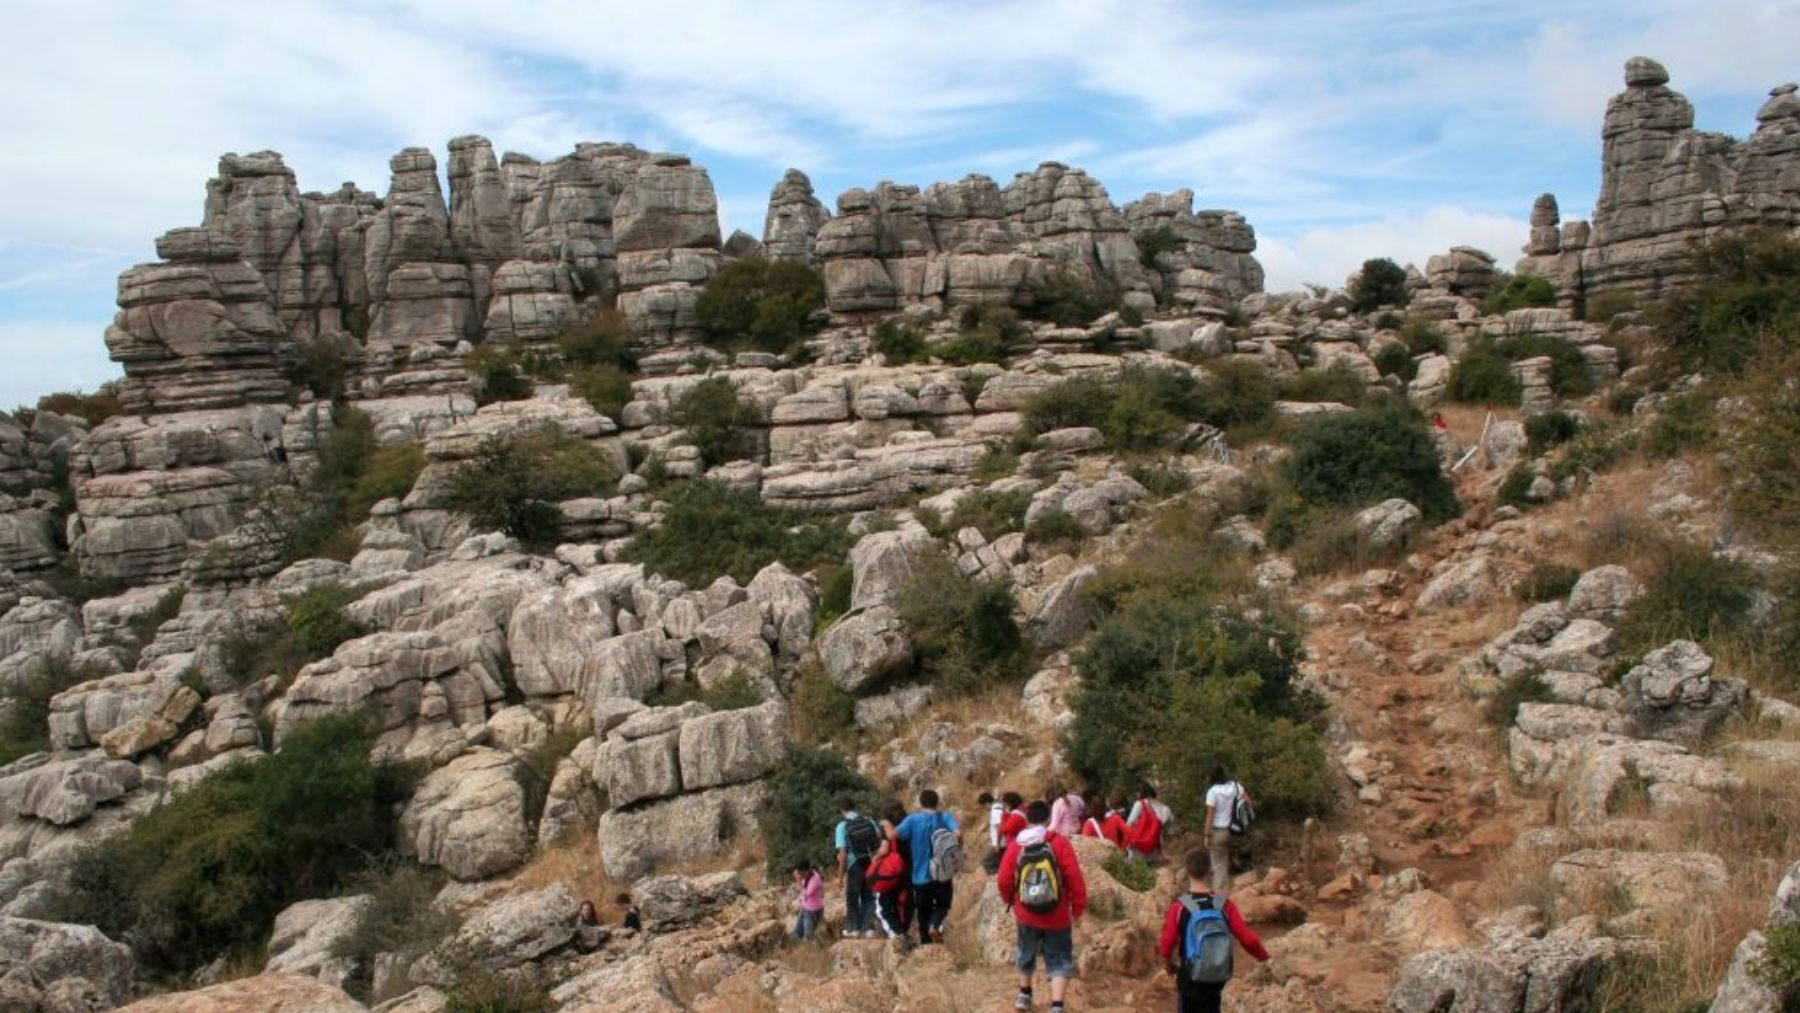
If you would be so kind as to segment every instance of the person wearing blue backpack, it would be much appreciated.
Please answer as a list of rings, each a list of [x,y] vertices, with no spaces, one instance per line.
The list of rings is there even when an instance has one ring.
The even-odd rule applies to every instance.
[[[1211,890],[1212,860],[1207,850],[1193,850],[1184,859],[1189,888],[1177,897],[1168,910],[1158,949],[1168,969],[1177,979],[1178,1013],[1219,1013],[1224,986],[1233,975],[1234,941],[1259,961],[1269,961],[1269,954],[1231,900]]]
[[[940,810],[940,798],[936,791],[926,788],[919,796],[920,809],[906,816],[896,828],[896,836],[906,843],[911,859],[913,894],[922,944],[943,942],[943,927],[948,917],[953,898],[954,879],[962,865],[962,831],[954,816]]]

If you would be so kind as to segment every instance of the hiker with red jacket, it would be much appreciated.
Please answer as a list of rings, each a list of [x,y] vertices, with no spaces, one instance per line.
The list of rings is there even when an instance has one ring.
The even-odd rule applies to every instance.
[[[1249,927],[1233,901],[1211,890],[1212,861],[1208,851],[1197,849],[1187,854],[1184,864],[1189,886],[1168,908],[1158,948],[1169,972],[1177,978],[1178,1013],[1220,1013],[1222,992],[1233,971],[1233,940],[1259,961],[1267,962],[1270,956],[1258,937]]]
[[[1077,974],[1072,932],[1074,923],[1082,917],[1087,907],[1087,889],[1074,848],[1064,836],[1049,829],[1051,806],[1043,801],[1034,801],[1026,807],[1027,828],[1017,835],[1002,858],[997,884],[1002,900],[1012,908],[1017,925],[1016,962],[1021,984],[1013,1006],[1017,1010],[1031,1010],[1033,1001],[1033,980],[1038,958],[1042,956],[1049,984],[1051,1013],[1064,1013],[1068,984]]]
[[[1153,862],[1161,857],[1163,835],[1172,815],[1168,807],[1157,801],[1157,789],[1150,781],[1140,784],[1138,800],[1133,806],[1127,819],[1127,853]]]
[[[1116,796],[1102,806],[1098,798],[1091,810],[1094,814],[1084,822],[1081,835],[1103,839],[1121,849],[1127,848],[1129,830],[1123,812],[1127,803],[1123,796]]]

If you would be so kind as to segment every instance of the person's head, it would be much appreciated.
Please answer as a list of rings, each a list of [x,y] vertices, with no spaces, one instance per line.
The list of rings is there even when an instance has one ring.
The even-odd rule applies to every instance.
[[[578,918],[582,920],[591,920],[597,918],[596,907],[591,901],[585,900],[581,902],[578,911]]]
[[[1043,797],[1047,800],[1055,800],[1060,798],[1066,793],[1063,784],[1059,781],[1053,780],[1048,783],[1044,789]]]
[[[1212,866],[1211,856],[1205,849],[1194,849],[1187,853],[1184,860],[1184,867],[1190,881],[1190,885],[1205,888],[1209,887],[1209,883]]]
[[[1146,780],[1140,783],[1138,791],[1140,798],[1149,799],[1155,799],[1157,796],[1157,791],[1154,784]]]
[[[1226,768],[1222,763],[1218,763],[1213,766],[1211,774],[1211,780],[1213,784],[1226,784],[1229,780],[1229,776]]]
[[[940,798],[937,792],[932,789],[926,789],[921,791],[918,797],[919,804],[921,808],[929,810],[934,810],[938,808],[940,804]]]
[[[978,797],[978,805],[985,807],[992,806],[995,802],[995,796],[990,792],[983,792]]]
[[[1029,823],[1034,826],[1044,826],[1050,821],[1051,809],[1049,804],[1042,800],[1037,800],[1030,803],[1025,810],[1026,817]]]
[[[615,899],[617,906],[630,908],[633,904],[632,898],[629,893],[619,893]]]
[[[1024,805],[1024,800],[1021,794],[1015,791],[1007,791],[1001,797],[1002,804],[1009,810],[1015,810]]]
[[[839,797],[838,804],[838,810],[846,816],[857,811],[858,807],[855,798],[847,795]]]
[[[1122,811],[1128,808],[1129,804],[1129,800],[1124,794],[1115,794],[1110,799],[1108,803],[1108,808],[1117,811]]]
[[[793,871],[796,878],[805,878],[811,875],[814,870],[814,866],[810,859],[802,858],[795,863]]]
[[[906,817],[906,811],[903,804],[897,799],[889,799],[884,805],[882,812],[883,819],[892,824],[896,825]]]

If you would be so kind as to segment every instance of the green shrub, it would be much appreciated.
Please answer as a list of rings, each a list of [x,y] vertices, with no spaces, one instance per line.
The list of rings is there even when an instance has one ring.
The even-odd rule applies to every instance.
[[[1007,450],[989,450],[980,460],[971,476],[975,482],[988,483],[1015,476],[1019,465],[1019,458],[1017,454]]]
[[[1524,426],[1528,441],[1529,452],[1535,455],[1541,455],[1572,440],[1580,431],[1580,422],[1575,416],[1560,410],[1556,410],[1532,416],[1526,419]]]
[[[1733,447],[1737,461],[1726,482],[1728,500],[1733,517],[1776,546],[1791,548],[1800,538],[1800,391],[1792,381],[1797,362],[1791,360],[1774,364],[1747,387],[1742,420],[1732,427]]]
[[[487,439],[473,457],[455,467],[448,478],[447,505],[468,518],[478,531],[502,531],[537,549],[553,545],[561,538],[562,517],[557,505],[564,500],[607,494],[619,477],[618,467],[593,444],[553,428],[523,431]]]
[[[449,961],[449,982],[444,991],[446,1002],[443,1013],[550,1013],[558,1006],[550,995],[551,982],[546,972],[535,963],[499,970],[477,960],[456,956]]]
[[[1712,441],[1715,431],[1715,396],[1705,391],[1691,391],[1665,399],[1659,406],[1646,432],[1645,449],[1653,454],[1664,457],[1674,457],[1691,450],[1703,449]]]
[[[756,451],[753,430],[761,421],[753,405],[743,402],[729,379],[721,376],[703,380],[684,393],[672,406],[671,420],[682,427],[708,467],[751,456]]]
[[[502,348],[490,345],[480,345],[463,358],[463,367],[473,377],[475,398],[479,404],[529,399],[534,391],[534,385],[525,368],[520,351],[515,348]]]
[[[298,900],[329,896],[393,846],[393,812],[409,789],[399,769],[371,763],[370,751],[380,724],[372,715],[328,715],[294,731],[276,754],[228,766],[165,801],[125,829],[81,854],[71,871],[69,920],[92,924],[131,947],[141,966],[154,973],[186,973],[224,954],[250,952],[263,944],[276,914]]]
[[[1768,927],[1764,931],[1765,942],[1763,955],[1753,969],[1757,978],[1770,988],[1786,996],[1800,992],[1800,924],[1792,923]]]
[[[1371,326],[1377,330],[1398,330],[1405,326],[1405,318],[1400,314],[1393,311],[1383,311],[1371,317]]]
[[[1306,369],[1282,378],[1279,383],[1279,397],[1284,400],[1306,402],[1335,402],[1355,407],[1363,401],[1366,390],[1364,380],[1347,367],[1336,366],[1329,369]]]
[[[1203,386],[1188,372],[1151,367],[1129,367],[1114,381],[1107,383],[1085,378],[1066,380],[1033,396],[1022,410],[1026,432],[1035,435],[1063,428],[1086,427],[1102,429],[1110,446],[1122,451],[1145,451],[1167,444],[1180,434],[1184,422],[1200,419],[1207,413]]]
[[[409,442],[373,450],[362,472],[352,481],[344,503],[343,519],[347,523],[357,523],[366,518],[376,503],[389,498],[404,498],[412,489],[427,463],[426,455],[418,444]]]
[[[608,367],[627,372],[634,370],[636,363],[632,348],[632,337],[625,317],[618,310],[603,310],[587,321],[571,328],[558,336],[556,343],[565,362],[575,367]]]
[[[1547,279],[1531,275],[1515,274],[1506,274],[1501,282],[1483,302],[1482,311],[1491,315],[1504,314],[1513,310],[1523,308],[1555,306],[1557,299],[1557,290]]]
[[[1519,710],[1525,703],[1550,702],[1555,699],[1552,689],[1538,672],[1528,670],[1503,683],[1495,694],[1486,702],[1484,714],[1489,723],[1504,734],[1516,722]]]
[[[803,264],[759,258],[747,258],[730,263],[707,282],[696,303],[695,314],[709,344],[723,348],[751,347],[775,353],[787,352],[808,332],[810,315],[825,307],[825,289],[819,274]]]
[[[1066,428],[1100,428],[1105,422],[1108,409],[1113,399],[1114,389],[1093,379],[1077,378],[1064,380],[1031,396],[1020,411],[1027,432],[1038,434]]]
[[[1609,323],[1621,314],[1635,312],[1638,308],[1636,299],[1627,292],[1603,292],[1587,298],[1583,303],[1581,319],[1594,323]]]
[[[1420,356],[1430,354],[1445,354],[1448,350],[1448,341],[1440,329],[1430,320],[1417,316],[1407,318],[1401,329],[1400,336],[1413,356]]]
[[[448,878],[440,871],[385,856],[353,879],[353,892],[370,896],[373,902],[364,906],[351,932],[332,947],[332,955],[349,961],[355,972],[347,992],[368,999],[375,958],[383,953],[397,956],[403,966],[408,966],[448,939],[457,927],[457,920],[433,904]]]
[[[1632,447],[1632,438],[1627,434],[1603,427],[1588,427],[1580,431],[1560,449],[1552,463],[1549,472],[1550,477],[1559,483],[1568,478],[1581,478],[1604,471],[1623,456]]]
[[[1103,870],[1121,885],[1137,893],[1145,893],[1155,888],[1157,880],[1157,872],[1148,862],[1130,857],[1124,852],[1118,851],[1108,855],[1102,865]]]
[[[854,570],[848,564],[827,566],[820,581],[820,600],[818,616],[814,627],[822,630],[849,611],[854,583]]]
[[[957,503],[948,521],[948,530],[953,533],[967,527],[977,528],[990,541],[1005,534],[1020,530],[1024,525],[1025,514],[1031,502],[1031,493],[1023,490],[1004,492],[982,490],[967,495]]]
[[[1527,509],[1533,505],[1529,495],[1530,490],[1537,476],[1533,469],[1522,464],[1513,468],[1503,480],[1496,493],[1496,502],[1503,506],[1511,506],[1521,510]]]
[[[1373,361],[1379,371],[1385,376],[1395,376],[1408,383],[1417,376],[1417,362],[1407,347],[1400,344],[1386,344],[1373,357]]]
[[[1222,600],[1251,590],[1245,559],[1213,534],[1227,512],[1236,512],[1237,505],[1204,499],[1183,499],[1172,502],[1156,512],[1145,531],[1125,551],[1122,557],[1115,557],[1088,586],[1088,595],[1103,611],[1117,611],[1139,601],[1171,599],[1199,602]]]
[[[1632,415],[1644,395],[1644,391],[1629,387],[1619,387],[1608,396],[1607,407],[1613,414],[1623,417]]]
[[[1581,576],[1581,571],[1575,567],[1559,563],[1544,562],[1536,564],[1520,584],[1514,588],[1515,596],[1527,602],[1539,603],[1566,599]]]
[[[1676,291],[1654,315],[1670,345],[1673,366],[1685,372],[1700,371],[1735,376],[1763,357],[1791,352],[1800,342],[1800,241],[1774,228],[1723,233],[1701,247],[1693,259],[1696,281]]]
[[[1192,487],[1192,479],[1188,472],[1176,462],[1170,461],[1133,463],[1127,469],[1128,476],[1145,488],[1152,496],[1160,499],[1178,495],[1187,491]]]
[[[1452,367],[1447,386],[1446,396],[1454,402],[1495,406],[1518,406],[1523,392],[1522,385],[1512,369],[1512,362],[1498,351],[1489,339],[1476,338]]]
[[[72,662],[67,655],[45,652],[36,665],[25,664],[11,679],[7,694],[7,706],[0,708],[0,768],[25,756],[50,749],[48,722],[51,699],[59,693],[104,674]]]
[[[1621,646],[1633,653],[1645,653],[1678,638],[1703,643],[1744,633],[1750,628],[1760,582],[1757,572],[1745,563],[1712,554],[1707,547],[1673,538],[1654,546],[1649,553],[1648,573],[1642,574],[1646,592],[1631,605],[1619,626]]]
[[[1349,288],[1352,311],[1361,314],[1372,313],[1384,306],[1405,307],[1410,300],[1407,272],[1392,260],[1387,258],[1377,258],[1365,261]]]
[[[913,665],[915,673],[950,695],[970,695],[1022,676],[1028,659],[1024,639],[1013,617],[1015,602],[1010,585],[1004,582],[986,582],[964,575],[946,555],[935,553],[921,558],[912,577],[902,588],[893,604],[913,637]]]
[[[1296,631],[1274,622],[1210,607],[1195,599],[1164,595],[1137,599],[1107,618],[1074,659],[1083,681],[1073,703],[1074,722],[1065,741],[1071,766],[1091,784],[1122,788],[1145,776],[1157,776],[1168,789],[1163,795],[1182,819],[1193,820],[1203,809],[1203,793],[1212,764],[1221,762],[1242,773],[1265,814],[1281,815],[1312,811],[1324,800],[1324,757],[1315,732],[1299,721],[1294,688],[1300,644]]]
[[[1207,379],[1200,384],[1200,392],[1204,408],[1203,421],[1225,430],[1266,425],[1276,416],[1274,407],[1278,392],[1276,381],[1260,363],[1249,359],[1228,358],[1207,364]]]
[[[1461,509],[1451,485],[1443,473],[1436,443],[1422,415],[1398,401],[1386,399],[1370,407],[1302,420],[1293,431],[1290,456],[1281,464],[1281,474],[1296,497],[1304,504],[1364,507],[1391,498],[1404,498],[1420,508],[1428,522],[1436,523],[1458,514]]]
[[[797,736],[804,742],[819,743],[834,740],[855,728],[855,697],[836,684],[817,661],[804,662],[795,680],[791,702]]]
[[[835,868],[835,853],[831,830],[843,814],[839,807],[846,798],[854,802],[859,813],[877,813],[882,799],[876,789],[849,761],[836,751],[796,746],[778,764],[769,779],[769,802],[760,823],[767,854],[767,868],[772,882],[785,882],[798,861],[809,860],[819,869]]]
[[[596,365],[583,367],[573,370],[568,377],[571,392],[585,400],[600,414],[616,420],[633,396],[632,379],[624,370],[612,365]]]
[[[1403,539],[1378,549],[1355,523],[1355,511],[1341,508],[1295,508],[1293,500],[1281,500],[1273,511],[1270,526],[1270,543],[1288,554],[1299,575],[1306,576],[1366,569],[1405,556],[1413,539]]]
[[[842,527],[764,503],[757,494],[706,481],[689,481],[673,487],[666,498],[670,508],[659,525],[638,532],[624,548],[623,561],[642,563],[651,571],[683,582],[692,587],[703,587],[725,574],[746,585],[764,566],[778,561],[795,570],[843,559],[852,540]]]
[[[224,673],[240,687],[272,674],[288,679],[309,663],[328,657],[343,643],[366,634],[370,631],[343,613],[343,608],[358,598],[357,593],[340,585],[326,583],[285,599],[283,616],[278,620],[259,624],[240,625],[222,636],[219,646]]]
[[[295,360],[285,369],[285,379],[296,387],[308,391],[321,400],[339,400],[344,397],[348,368],[344,355],[334,341],[317,339],[297,342]]]
[[[1065,546],[1071,551],[1076,550],[1087,539],[1087,533],[1073,517],[1058,507],[1043,512],[1026,526],[1025,533],[1028,543],[1043,546]]]
[[[1070,270],[1057,270],[1049,273],[1033,285],[1033,313],[1038,317],[1064,327],[1083,327],[1119,307],[1121,295],[1117,287],[1104,277],[1090,279]]]
[[[1170,225],[1160,225],[1152,229],[1139,233],[1134,237],[1140,262],[1146,268],[1154,270],[1156,258],[1162,254],[1176,252],[1182,248],[1184,242]]]
[[[960,366],[1001,362],[1018,351],[1029,332],[1011,308],[995,303],[979,303],[963,307],[959,321],[959,333],[955,338],[936,349],[936,357],[949,364]]]
[[[124,411],[118,393],[117,381],[110,381],[102,384],[91,394],[79,390],[56,392],[39,397],[35,410],[73,416],[83,420],[92,428]],[[27,420],[21,420],[21,425],[29,426]]]
[[[690,702],[700,702],[716,713],[759,706],[764,700],[763,693],[749,675],[740,670],[731,673],[708,687],[702,687],[697,683],[685,680],[666,682],[647,698],[645,703],[655,707],[677,706]]]
[[[873,334],[873,347],[892,365],[925,361],[929,356],[925,333],[915,325],[897,318],[890,318],[879,322]]]
[[[1549,357],[1552,361],[1549,377],[1550,386],[1557,394],[1568,397],[1577,397],[1592,393],[1594,384],[1585,359],[1575,346],[1559,337],[1532,332],[1507,337],[1500,340],[1495,346],[1496,351],[1512,363],[1535,357]]]

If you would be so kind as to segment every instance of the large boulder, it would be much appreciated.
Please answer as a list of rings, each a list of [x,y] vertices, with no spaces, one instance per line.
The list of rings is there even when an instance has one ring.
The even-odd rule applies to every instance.
[[[143,1000],[123,1008],[119,1013],[367,1013],[367,1008],[336,988],[307,977],[284,974],[264,974],[207,987],[196,991],[169,994]]]
[[[1394,498],[1364,509],[1355,515],[1354,524],[1359,534],[1373,547],[1384,548],[1403,540],[1417,529],[1422,520],[1423,515],[1419,508],[1405,499]]]
[[[496,901],[484,905],[461,926],[450,943],[460,956],[492,969],[512,968],[533,962],[569,944],[575,937],[579,902],[562,882],[534,891],[508,894]]]
[[[361,920],[374,904],[373,898],[365,895],[329,899],[301,901],[285,909],[277,916],[267,948],[269,956],[264,973],[296,974],[315,978],[324,983],[339,988],[347,987],[356,970],[352,961],[336,954],[336,949],[354,934]]]
[[[1609,564],[1587,571],[1579,577],[1568,598],[1568,611],[1572,616],[1607,622],[1617,622],[1628,608],[1644,593],[1644,585],[1623,566]]]
[[[1390,1013],[1445,1013],[1452,1010],[1470,1013],[1552,1013],[1589,1008],[1605,971],[1631,953],[1630,947],[1610,938],[1576,939],[1535,939],[1512,936],[1488,946],[1425,952],[1406,961],[1388,998]]]
[[[608,877],[617,882],[629,882],[653,872],[658,866],[688,862],[715,855],[740,835],[754,832],[767,801],[767,789],[759,782],[694,793],[625,809],[611,809],[601,816],[597,832],[601,860]]]
[[[10,917],[0,917],[0,1008],[63,1013],[88,1013],[121,1005],[131,994],[135,984],[135,963],[128,947],[110,940],[96,928]]]
[[[851,610],[858,611],[890,604],[917,572],[921,557],[933,548],[932,539],[922,530],[914,528],[874,533],[863,537],[850,551],[850,561],[853,571]]]
[[[826,673],[836,685],[847,692],[861,694],[877,688],[884,679],[908,663],[912,658],[911,642],[904,624],[893,608],[883,605],[853,614],[839,621],[826,631],[819,645],[819,656]]]
[[[682,787],[687,791],[697,791],[755,780],[771,772],[788,750],[788,738],[785,706],[772,702],[757,707],[721,712],[685,722],[679,730],[679,747]]]
[[[1486,600],[1495,591],[1495,565],[1486,555],[1477,555],[1462,561],[1441,566],[1418,597],[1415,607],[1422,613],[1466,606]]]
[[[1027,618],[1026,628],[1033,643],[1043,650],[1054,650],[1070,644],[1091,626],[1099,614],[1098,606],[1087,593],[1087,588],[1099,575],[1099,569],[1091,564],[1079,567],[1059,579],[1041,594]]]
[[[689,925],[748,893],[744,884],[736,872],[724,871],[696,877],[669,875],[653,877],[636,883],[633,895],[647,928],[664,931]]]
[[[1678,640],[1651,652],[1619,682],[1625,697],[1624,708],[1632,721],[1636,733],[1642,737],[1689,744],[1700,742],[1719,728],[1748,701],[1748,689],[1740,680],[1713,678],[1714,660],[1692,641]]]
[[[456,879],[464,881],[487,879],[521,866],[530,854],[531,836],[527,821],[527,801],[521,763],[508,752],[478,747],[428,775],[402,812],[399,827],[401,851],[427,865],[441,867]]]

